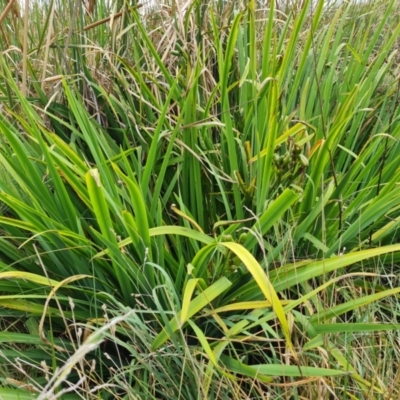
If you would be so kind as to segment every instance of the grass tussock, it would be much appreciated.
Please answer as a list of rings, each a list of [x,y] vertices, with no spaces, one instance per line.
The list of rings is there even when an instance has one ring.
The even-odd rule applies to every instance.
[[[394,0],[357,3],[222,1],[171,2],[146,13],[142,6],[122,1],[100,2],[24,2],[1,1],[0,30],[0,359],[1,398],[38,399],[397,399],[400,395],[399,355],[400,167],[398,159],[400,131],[399,40],[398,2]]]

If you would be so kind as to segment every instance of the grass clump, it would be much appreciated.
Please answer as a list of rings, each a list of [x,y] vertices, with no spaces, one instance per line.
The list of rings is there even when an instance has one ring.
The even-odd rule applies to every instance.
[[[399,377],[392,368],[399,358],[398,281],[399,164],[397,158],[400,132],[397,40],[400,28],[395,16],[399,6],[394,0],[353,5],[305,1],[303,5],[248,2],[187,2],[179,9],[174,2],[144,16],[138,6],[120,2],[30,4],[28,25],[16,8],[3,14],[0,77],[1,104],[0,185],[0,280],[2,384],[0,395],[9,398],[183,398],[293,398],[384,399],[398,396]]]

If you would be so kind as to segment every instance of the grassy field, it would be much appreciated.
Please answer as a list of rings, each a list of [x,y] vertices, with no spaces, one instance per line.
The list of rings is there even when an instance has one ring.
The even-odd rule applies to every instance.
[[[294,399],[400,399],[400,281],[400,106],[400,3],[395,0],[354,3],[297,1],[272,2],[199,0],[178,5],[173,2],[143,16],[139,6],[122,0],[19,2],[0,1],[0,399]]]

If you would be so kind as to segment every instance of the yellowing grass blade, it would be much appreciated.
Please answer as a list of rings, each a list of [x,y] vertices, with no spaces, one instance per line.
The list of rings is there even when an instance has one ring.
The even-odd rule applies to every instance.
[[[222,242],[221,245],[226,247],[232,251],[241,260],[253,277],[267,299],[270,303],[280,323],[286,340],[287,346],[290,350],[295,358],[297,359],[291,340],[289,325],[284,312],[283,306],[267,276],[263,269],[250,252],[242,246],[233,242]]]
[[[182,218],[188,221],[198,232],[203,233],[205,232],[202,229],[193,218],[190,217],[183,212],[177,208],[175,204],[172,204],[171,206],[171,210],[173,211]]]
[[[55,286],[52,289],[43,307],[43,312],[39,325],[39,335],[43,341],[44,343],[49,344],[47,340],[44,335],[43,329],[46,315],[47,315],[47,311],[50,301],[53,297],[57,291],[59,289],[63,286],[65,286],[69,284],[70,283],[86,278],[91,278],[91,276],[87,275],[76,275],[67,278],[60,282],[57,282]],[[58,351],[63,351],[66,350],[60,347],[55,347]]]
[[[0,298],[0,307],[5,308],[16,310],[23,311],[30,314],[36,314],[41,315],[43,312],[43,305],[41,304],[35,303],[20,299],[4,299]],[[59,316],[62,312],[59,310],[54,308],[48,307],[46,311],[46,315],[55,315]],[[70,313],[67,314],[70,316]]]
[[[16,227],[33,232],[37,231],[36,230],[36,227],[32,224],[28,222],[22,221],[12,218],[5,217],[1,216],[0,219],[0,223],[3,224]]]
[[[199,279],[190,279],[187,283],[185,289],[185,291],[183,297],[181,315],[180,321],[181,325],[187,320],[187,316],[190,304],[190,301],[197,284],[198,280]]]
[[[216,282],[195,298],[190,302],[186,316],[186,318],[183,322],[180,311],[169,323],[169,331],[175,332],[181,325],[207,305],[231,286],[231,283],[227,278],[223,277]],[[169,339],[169,335],[168,331],[165,327],[155,339],[151,347],[151,350],[154,351],[158,349],[163,343]]]
[[[27,272],[17,271],[6,271],[8,272],[4,272],[0,273],[0,279],[19,279],[28,281],[36,283],[41,285],[48,286],[53,286],[51,287],[58,285],[59,283],[58,281],[52,280],[42,276]]]

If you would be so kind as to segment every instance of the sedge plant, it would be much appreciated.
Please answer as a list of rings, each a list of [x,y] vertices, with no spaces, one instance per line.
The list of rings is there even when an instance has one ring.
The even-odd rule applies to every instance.
[[[9,398],[247,398],[359,398],[386,398],[398,394],[399,377],[390,367],[399,360],[398,328],[399,198],[399,97],[397,41],[400,27],[394,16],[399,5],[393,0],[357,5],[304,1],[301,7],[245,2],[188,2],[178,9],[175,2],[145,16],[138,5],[121,2],[52,2],[33,6],[30,24],[9,7],[2,24],[0,79],[1,100],[0,187],[0,279],[2,386],[0,395]],[[27,40],[11,34],[11,27],[24,33]]]

